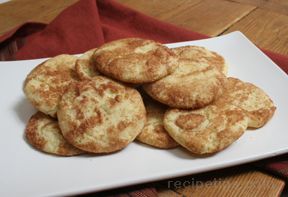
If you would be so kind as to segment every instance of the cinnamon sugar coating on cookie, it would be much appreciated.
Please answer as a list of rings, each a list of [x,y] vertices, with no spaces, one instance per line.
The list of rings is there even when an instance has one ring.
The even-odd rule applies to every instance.
[[[214,105],[210,105],[203,108],[196,110],[185,110],[173,109],[169,110],[165,113],[164,120],[164,124],[165,128],[174,140],[191,152],[195,154],[209,154],[218,152],[232,144],[235,141],[242,136],[248,125],[248,119],[244,112],[241,109],[234,106],[225,106],[225,107]]]
[[[161,44],[151,40],[147,40],[138,38],[128,38],[107,43],[100,47],[94,54],[94,60],[95,60],[97,69],[105,75],[113,78],[123,82],[130,83],[140,84],[155,81],[164,77],[171,73],[176,69],[177,65],[177,58],[174,52],[165,46]]]
[[[213,51],[211,51],[204,47],[196,46],[185,46],[183,47],[179,47],[171,49],[177,54],[177,55],[181,57],[181,59],[185,59],[186,60],[195,62],[195,64],[204,63],[211,65],[215,67],[224,74],[227,75],[228,70],[228,66],[226,61],[222,56],[217,53]]]
[[[137,137],[137,140],[143,143],[159,148],[167,149],[177,147],[178,143],[172,138],[170,136],[166,130],[165,129],[163,123],[164,114],[167,109],[168,108],[164,106],[159,103],[157,103],[151,99],[145,99],[144,101],[147,113],[147,121],[144,127],[141,132]]]
[[[25,133],[26,138],[31,145],[37,149],[44,152],[63,156],[69,156],[78,155],[82,153],[83,153],[83,151],[79,149],[78,149],[67,142],[62,135],[62,134],[57,121],[49,116],[40,112],[36,112],[30,119],[28,123],[26,128]]]
[[[108,153],[117,151],[122,149],[132,142],[141,131],[146,121],[146,111],[141,97],[137,90],[127,87],[105,77],[97,76],[89,80],[83,81],[71,84],[63,96],[59,107],[58,116],[60,127],[65,138],[73,145],[83,150],[96,153]]]
[[[93,53],[98,49],[92,49],[86,52],[78,58],[75,65],[75,69],[78,76],[81,80],[88,80],[100,74],[97,70],[95,64],[93,57],[92,59]]]
[[[222,95],[226,79],[226,76],[221,72],[217,66],[210,61],[202,61],[201,56],[197,58],[197,53],[195,54],[188,51],[192,49],[189,47],[179,47],[181,48],[172,49],[178,51],[176,52],[179,56],[179,65],[175,71],[171,74],[155,82],[149,83],[144,85],[144,89],[151,97],[160,102],[174,108],[193,109],[200,108],[206,106],[214,101]]]
[[[233,105],[238,107],[244,110],[249,119],[249,123],[248,126],[254,128],[259,128],[265,125],[271,118],[275,112],[276,108],[273,102],[269,96],[260,88],[251,83],[244,82],[236,78],[229,77],[226,84],[224,93],[215,103],[218,105]]]
[[[25,94],[31,103],[40,111],[53,117],[56,117],[57,108],[62,95],[68,86],[72,81],[77,81],[78,79],[77,75],[75,71],[75,63],[77,58],[73,56],[69,55],[60,55],[47,60],[33,69],[28,75],[25,81],[24,86],[24,90]]]

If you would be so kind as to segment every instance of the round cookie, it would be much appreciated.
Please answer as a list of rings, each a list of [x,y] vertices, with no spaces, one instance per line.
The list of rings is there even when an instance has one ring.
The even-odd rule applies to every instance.
[[[68,143],[63,137],[59,127],[58,122],[49,116],[40,112],[36,112],[30,119],[28,123],[25,131],[25,135],[27,140],[32,146],[41,151],[52,154],[64,156],[70,156],[77,155],[83,153],[83,151],[76,148]]]
[[[175,70],[178,65],[176,56],[172,50],[161,44],[151,40],[147,40],[138,38],[128,38],[107,43],[102,46],[95,52],[93,56],[96,63],[97,69],[102,73],[108,76],[123,82],[129,83],[140,84],[155,81],[166,76],[170,74]]]
[[[243,134],[246,129],[248,125],[248,119],[245,114],[242,110],[233,106],[225,106],[209,105],[209,106],[196,110],[185,110],[173,109],[169,110],[165,113],[164,120],[164,125],[171,137],[181,145],[187,149],[191,152],[197,154],[208,154],[217,152],[227,147],[239,138]]]
[[[226,78],[227,77],[214,66],[204,62],[198,62],[196,63],[190,59],[185,56],[183,59],[181,55],[179,58],[179,65],[177,69],[172,74],[165,77],[155,82],[143,85],[144,89],[151,97],[160,102],[174,108],[193,109],[204,107],[212,102],[222,95]]]
[[[79,78],[82,80],[90,79],[94,77],[95,76],[99,75],[99,73],[96,68],[93,58],[92,59],[93,53],[98,49],[92,49],[86,52],[78,58],[75,65],[75,69],[77,73]]]
[[[170,136],[165,129],[163,123],[163,119],[166,108],[160,104],[156,103],[150,99],[145,99],[147,100],[144,100],[145,105],[147,114],[147,121],[144,127],[141,132],[137,137],[137,140],[143,143],[159,148],[167,149],[177,147],[178,143],[175,142],[173,138],[170,137]]]
[[[225,105],[225,104],[237,106],[238,107],[245,111],[249,119],[248,126],[254,128],[259,128],[265,125],[271,118],[275,112],[276,108],[272,101],[269,97],[263,90],[256,86],[250,83],[244,82],[240,80],[235,78],[229,77],[227,81],[224,94],[214,103],[218,104]]]
[[[145,125],[146,119],[146,111],[141,96],[137,90],[127,87],[105,77],[97,76],[89,80],[82,81],[71,84],[63,96],[59,106],[58,117],[59,123],[63,136],[72,144],[80,149],[90,152],[99,153],[109,153],[122,149],[135,139]]]
[[[77,58],[73,56],[69,55],[60,55],[47,60],[33,69],[28,75],[25,81],[24,86],[24,92],[35,108],[36,108],[40,111],[53,117],[56,117],[57,108],[62,95],[69,84],[73,81],[77,81],[77,76],[75,70],[75,63]]]
[[[182,46],[184,47],[179,47],[171,49],[177,54],[177,55],[181,57],[181,59],[184,59],[195,62],[195,64],[201,63],[203,62],[209,64],[207,65],[212,65],[220,70],[223,74],[227,75],[228,70],[228,66],[225,60],[222,56],[215,52],[209,50],[204,47],[196,46]]]

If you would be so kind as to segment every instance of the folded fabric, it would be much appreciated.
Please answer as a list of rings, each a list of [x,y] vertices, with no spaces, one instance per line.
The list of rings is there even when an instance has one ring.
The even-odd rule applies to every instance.
[[[112,0],[87,0],[80,1],[65,10],[48,25],[44,28],[44,24],[24,24],[14,29],[0,37],[0,52],[2,55],[1,59],[22,59],[30,59],[54,56],[58,54],[65,53],[74,54],[83,52],[113,40],[126,37],[138,37],[152,39],[164,43],[175,42],[208,38],[208,36],[194,32],[163,22],[157,20],[126,7]],[[264,51],[267,55],[288,74],[288,58],[268,51]]]
[[[29,23],[21,25],[8,32],[0,37],[0,60],[15,59],[31,59],[36,58],[49,57],[64,53],[74,54],[81,53],[89,49],[97,47],[105,43],[116,39],[128,37],[138,37],[152,39],[164,43],[175,42],[208,38],[208,36],[186,30],[170,24],[162,22],[126,7],[112,0],[87,0],[80,1],[65,10],[48,25],[36,23]],[[287,177],[288,166],[287,155],[281,160],[278,159],[274,164],[272,159],[262,167],[281,173]],[[288,57],[263,50],[267,55],[288,74]],[[145,196],[147,191],[139,194],[139,196]]]
[[[33,34],[26,36],[25,41],[26,44],[16,53],[16,59],[29,59],[54,56],[58,54],[65,53],[74,54],[83,52],[94,47],[100,46],[106,42],[117,39],[127,37],[139,37],[152,39],[164,43],[207,38],[208,36],[203,35],[180,28],[154,19],[125,7],[114,1],[104,1],[87,0],[83,1],[80,1],[65,10],[43,30]],[[15,29],[0,38],[0,42],[12,36]],[[17,31],[27,31],[27,28],[32,28],[30,26],[23,28],[21,28]]]

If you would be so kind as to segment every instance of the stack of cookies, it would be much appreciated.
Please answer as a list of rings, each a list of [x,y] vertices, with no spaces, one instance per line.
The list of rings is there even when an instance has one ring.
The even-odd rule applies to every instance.
[[[276,108],[267,94],[262,90],[251,83],[247,83],[235,78],[227,77],[228,68],[224,58],[218,54],[202,47],[194,46],[188,46],[170,49],[163,45],[154,41],[137,38],[128,38],[107,43],[99,48],[88,51],[79,57],[68,55],[59,55],[44,62],[33,69],[27,77],[24,84],[24,92],[28,99],[38,111],[30,118],[25,132],[27,140],[31,145],[40,150],[48,153],[66,156],[76,155],[87,152],[92,153],[110,153],[118,151],[126,147],[132,142],[136,140],[151,146],[164,149],[174,148],[180,145],[195,154],[209,154],[217,152],[229,146],[243,135],[247,128],[258,128],[263,126],[273,115]]]

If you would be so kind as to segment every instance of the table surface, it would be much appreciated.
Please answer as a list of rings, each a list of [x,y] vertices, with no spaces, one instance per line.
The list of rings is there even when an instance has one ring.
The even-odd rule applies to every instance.
[[[242,32],[258,46],[288,56],[288,0],[165,0],[118,0],[119,2],[139,11],[156,18],[185,28],[197,32],[212,36],[216,36],[228,33],[237,30]],[[156,184],[156,188],[159,196],[240,196],[276,196],[280,195],[285,185],[285,181],[250,166],[245,165],[217,171],[176,179],[182,181],[194,179],[201,181],[202,184],[193,184],[180,189],[174,188],[168,188],[167,180]],[[0,4],[0,35],[24,22],[32,21],[48,23],[54,18],[64,9],[78,0],[13,0],[6,3]],[[115,190],[111,192],[117,193],[120,190]],[[128,188],[124,191],[132,190]],[[213,184],[216,180],[217,184]]]

